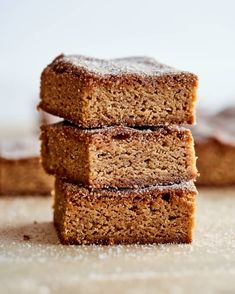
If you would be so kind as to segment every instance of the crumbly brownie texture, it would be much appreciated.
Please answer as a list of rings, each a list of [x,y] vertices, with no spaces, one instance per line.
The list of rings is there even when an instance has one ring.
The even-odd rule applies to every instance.
[[[65,122],[42,127],[41,139],[42,141],[41,151],[42,157],[42,163],[46,171],[50,174],[56,175],[75,183],[81,183],[85,186],[99,188],[110,187],[125,188],[139,186],[146,186],[154,184],[168,184],[195,179],[197,175],[195,160],[194,147],[191,132],[187,129],[175,127],[160,127],[141,129],[137,129],[126,127],[111,127],[99,129],[80,129],[69,123]]]
[[[197,181],[198,185],[218,186],[231,185],[235,185],[235,114],[235,107],[230,107],[214,115],[208,115],[205,111],[201,110],[199,113],[198,125],[192,130],[195,137],[195,143],[196,154],[198,157],[197,164],[200,175]]]
[[[54,223],[57,229],[60,240],[64,244],[132,244],[137,243],[141,244],[160,243],[190,243],[192,240],[192,233],[194,225],[195,202],[196,190],[193,182],[185,183],[169,186],[153,186],[149,188],[128,190],[112,190],[110,189],[90,190],[83,187],[65,182],[60,179],[56,179],[55,188]]]
[[[43,169],[39,161],[39,147],[37,141],[34,139],[29,138],[16,141],[7,141],[1,142],[0,167],[0,195],[50,195],[53,185],[54,180],[52,176],[47,175]]]
[[[115,125],[142,126],[148,126],[172,124],[193,124],[195,119],[194,111],[198,81],[197,76],[191,73],[177,70],[173,68],[160,63],[151,58],[143,57],[134,57],[118,59],[106,60],[85,57],[78,55],[59,55],[43,72],[41,78],[41,101],[38,107],[50,113],[68,120],[83,128],[90,128]]]

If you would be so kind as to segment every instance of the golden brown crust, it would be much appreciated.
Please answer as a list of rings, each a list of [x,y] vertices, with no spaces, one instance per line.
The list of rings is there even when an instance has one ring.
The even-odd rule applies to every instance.
[[[57,178],[55,185],[55,200],[54,223],[60,239],[63,244],[131,244],[135,243],[139,244],[162,243],[190,243],[192,240],[192,233],[194,225],[195,203],[196,189],[192,182],[169,186],[153,186],[147,189],[138,189],[118,190],[106,189],[92,190],[65,182]]]

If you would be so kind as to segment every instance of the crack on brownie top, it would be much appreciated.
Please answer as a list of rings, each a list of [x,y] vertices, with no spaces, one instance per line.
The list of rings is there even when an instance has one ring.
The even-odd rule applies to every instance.
[[[210,139],[214,139],[222,143],[230,145],[235,146],[235,106],[231,106],[226,108],[223,110],[215,114],[210,114],[205,110],[201,109],[198,114],[198,123],[196,127],[192,128],[193,136],[195,137],[195,141],[199,143],[201,142],[205,142]]]
[[[184,71],[180,71],[174,68],[158,62],[153,58],[141,56],[137,57],[131,57],[111,59],[101,59],[88,57],[80,55],[61,55],[56,61],[63,61],[83,70],[100,76],[113,75],[118,76],[126,74],[135,74],[147,76],[156,76],[164,74],[172,74],[181,73]]]

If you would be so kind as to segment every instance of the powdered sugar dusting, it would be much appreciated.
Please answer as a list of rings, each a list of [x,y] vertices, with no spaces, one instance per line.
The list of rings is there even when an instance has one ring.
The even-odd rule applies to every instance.
[[[102,76],[109,75],[135,74],[142,75],[158,76],[158,75],[174,73],[180,72],[176,69],[161,63],[157,62],[155,59],[147,57],[135,57],[112,59],[108,60],[102,59],[91,58],[79,55],[68,55],[63,57],[63,61],[71,64],[76,67],[81,68],[91,73]]]

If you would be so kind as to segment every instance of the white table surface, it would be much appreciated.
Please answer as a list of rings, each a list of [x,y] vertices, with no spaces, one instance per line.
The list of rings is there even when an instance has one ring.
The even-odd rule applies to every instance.
[[[52,222],[52,199],[40,197],[1,197],[0,202],[0,293],[152,293],[235,293],[235,188],[212,190],[204,189],[200,191],[197,203],[197,224],[193,245],[163,245],[141,246],[63,246],[59,244]],[[24,240],[23,235],[28,235],[31,240]]]

